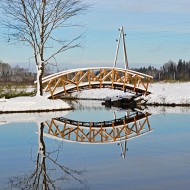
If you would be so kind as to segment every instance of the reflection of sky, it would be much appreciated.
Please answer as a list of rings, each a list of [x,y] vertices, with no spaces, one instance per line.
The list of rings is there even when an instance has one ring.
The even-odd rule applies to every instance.
[[[31,152],[32,144],[37,143],[36,138],[34,143],[34,140],[33,140],[36,135],[35,132],[37,128],[35,127],[36,125],[32,123],[14,123],[16,124],[12,124],[0,125],[0,169],[1,167],[0,173],[0,177],[5,176],[12,174],[14,175],[16,171],[23,171],[27,169],[29,169],[30,161]]]
[[[114,111],[112,110],[97,110],[99,111],[93,110],[85,110],[79,111],[81,110],[76,110],[74,111],[68,112],[70,113],[65,116],[65,117],[73,120],[82,121],[87,121],[91,122],[100,121],[104,121],[113,120],[114,118]],[[125,111],[119,112],[116,111],[115,114],[116,112],[116,118],[124,117],[126,112]]]
[[[88,182],[90,189],[107,189],[111,190],[118,189],[139,189],[143,190],[152,189],[168,189],[166,190],[188,189],[190,183],[189,179],[190,175],[190,126],[189,128],[190,119],[189,115],[177,114],[168,114],[164,115],[152,115],[149,120],[153,132],[135,139],[128,141],[128,150],[126,159],[124,161],[120,156],[120,149],[117,144],[97,145],[92,145],[72,143],[63,143],[63,148],[61,153],[60,151],[59,161],[68,167],[75,169],[87,169],[87,174]],[[31,141],[35,144],[37,143],[37,135],[34,133],[37,129],[35,124],[30,123],[26,124],[18,124],[0,125],[0,169],[1,167],[0,176],[1,177],[15,174],[20,171],[28,171],[31,166],[30,161]],[[45,138],[46,146],[48,151],[57,148],[55,140]],[[73,187],[74,183],[73,181],[69,186]],[[36,154],[35,149],[32,154]],[[95,112],[91,112],[91,114],[95,114]]]
[[[101,101],[93,101],[83,100],[76,103],[73,105],[75,110],[71,110],[66,116],[63,117],[73,120],[80,121],[92,122],[105,121],[116,119],[113,117],[115,117],[118,119],[125,116],[127,110],[120,110],[117,108],[107,108],[106,110],[104,105],[101,105]]]

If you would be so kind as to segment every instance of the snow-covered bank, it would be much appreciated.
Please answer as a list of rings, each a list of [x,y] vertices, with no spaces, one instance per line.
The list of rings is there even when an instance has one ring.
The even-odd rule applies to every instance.
[[[174,105],[172,104],[183,105],[190,105],[190,82],[185,82],[187,83],[154,83],[150,84],[149,90],[153,93],[143,98],[147,100],[147,104],[158,104],[162,105],[165,104],[170,105],[168,104]],[[43,97],[16,97],[18,98],[6,99],[0,99],[0,113],[5,112],[27,112],[44,111],[67,110],[71,108],[68,104],[61,100],[53,100],[47,99]],[[129,93],[124,93],[123,91],[107,89],[93,89],[91,90],[87,90],[76,93],[75,94],[78,98],[95,99],[103,99],[108,96],[110,97],[121,96],[129,95]],[[92,106],[91,104],[88,106]]]
[[[108,96],[111,97],[120,96],[131,95],[131,94],[126,92],[125,94],[124,92],[119,90],[110,89],[104,88],[106,89],[96,89],[86,90],[78,92],[73,93],[73,95],[77,97],[77,98],[86,99],[104,99]]]
[[[151,83],[149,87],[149,90],[153,93],[143,98],[147,101],[147,104],[151,104],[170,105],[174,105],[172,104],[181,105],[190,105],[190,90],[189,85],[190,87],[190,82],[178,83],[167,83],[162,82],[158,83]],[[107,89],[91,89],[93,90],[89,90],[78,92],[80,93],[74,94],[79,98],[84,98],[99,99],[103,99],[108,96],[110,97],[121,96],[129,95],[129,93],[124,93],[123,91]]]
[[[190,105],[190,82],[178,83],[165,83],[159,82],[161,83],[156,83],[150,84],[149,89],[152,93],[143,99],[147,100],[147,104],[151,104],[170,105]]]
[[[53,100],[47,99],[43,97],[37,96],[33,96],[35,97],[20,97],[8,99],[0,99],[0,111],[1,113],[5,112],[26,112],[45,111],[51,111],[62,110],[66,110],[71,109],[69,105],[65,102],[61,100]]]

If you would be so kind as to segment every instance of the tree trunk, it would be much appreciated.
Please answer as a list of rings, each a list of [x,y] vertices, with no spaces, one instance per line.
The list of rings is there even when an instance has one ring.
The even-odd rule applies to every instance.
[[[42,80],[42,79],[44,71],[44,63],[42,62],[40,63],[36,66],[37,74],[37,91],[36,96],[43,96]]]
[[[48,189],[47,187],[47,183],[46,168],[46,149],[44,139],[43,137],[44,123],[38,123],[38,150],[39,158],[41,159],[40,161],[40,165],[41,169],[40,167],[39,171],[42,170],[42,184],[43,182],[42,188],[43,190],[47,190]],[[40,175],[39,177],[40,180]],[[38,173],[40,174],[40,172]]]

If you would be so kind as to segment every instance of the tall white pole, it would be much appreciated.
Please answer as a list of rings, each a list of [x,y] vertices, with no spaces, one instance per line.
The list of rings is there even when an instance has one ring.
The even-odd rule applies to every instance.
[[[119,37],[117,45],[116,54],[115,55],[114,66],[112,67],[116,67],[118,56],[119,49],[121,38],[122,38],[123,43],[123,47],[124,59],[125,69],[128,69],[128,63],[127,54],[125,40],[125,35],[124,31],[123,26],[118,30],[120,30]]]
[[[127,54],[125,40],[125,35],[124,30],[122,25],[121,29],[122,33],[123,44],[123,48],[124,58],[125,69],[128,69],[128,63]]]
[[[120,44],[121,35],[121,31],[120,29],[119,37],[117,45],[116,54],[115,55],[114,66],[112,67],[116,67],[116,66],[118,55],[119,48]]]

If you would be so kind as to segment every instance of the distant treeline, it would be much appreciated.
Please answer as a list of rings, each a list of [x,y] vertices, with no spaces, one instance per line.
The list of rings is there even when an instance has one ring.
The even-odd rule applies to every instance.
[[[36,74],[24,68],[22,68],[19,66],[12,67],[7,63],[3,63],[1,60],[0,63],[0,80],[1,84],[4,83],[17,83],[22,84],[20,83],[27,84],[33,84],[34,81],[36,77]]]
[[[153,76],[155,81],[171,80],[186,81],[190,81],[190,61],[184,61],[180,59],[178,62],[179,63],[172,62],[174,61],[169,61],[163,65],[160,69],[158,69],[152,66],[149,66],[147,69],[146,67],[138,68],[139,69],[135,68],[134,70]]]
[[[166,63],[160,68],[159,69],[152,66],[132,69],[152,76],[153,76],[155,82],[156,81],[160,81],[167,80],[172,81],[170,80],[186,81],[190,81],[190,61],[184,61],[180,59],[178,63],[172,62],[174,61],[169,61]],[[19,66],[11,67],[8,63],[4,63],[0,60],[0,82],[9,83],[16,83],[33,84],[36,79],[36,73],[29,71],[28,69],[22,68]],[[47,69],[46,68],[45,75],[52,73]]]
[[[34,72],[32,72],[27,69],[20,67],[19,65],[12,67],[7,63],[5,63],[2,61],[0,61],[0,82],[1,84],[5,83],[26,84],[34,84],[34,82],[36,79],[36,73]],[[47,70],[46,69],[46,74],[49,74]]]

